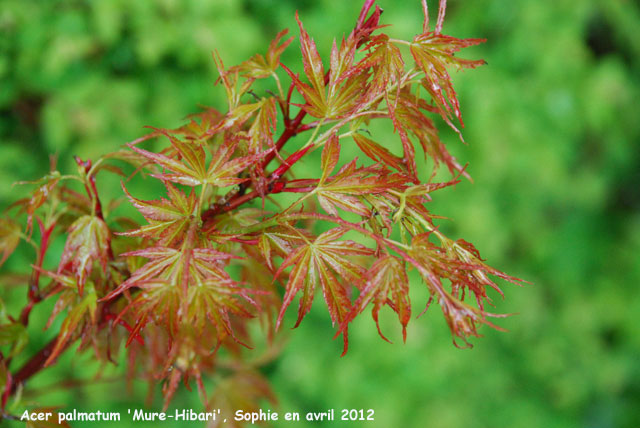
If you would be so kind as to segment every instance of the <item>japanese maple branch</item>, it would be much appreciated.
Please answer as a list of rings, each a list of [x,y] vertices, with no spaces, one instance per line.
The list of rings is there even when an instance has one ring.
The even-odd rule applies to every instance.
[[[42,265],[46,251],[49,247],[51,235],[56,224],[54,221],[47,229],[39,218],[37,219],[42,237],[38,257],[29,282],[28,303],[22,311],[20,317],[21,323],[26,326],[28,325],[29,316],[35,304],[42,300],[39,288],[39,281],[42,270]],[[56,336],[20,368],[16,374],[12,376],[10,393],[13,393],[18,385],[34,375],[44,368],[46,363],[58,340],[58,336]],[[77,157],[75,159],[78,165],[83,168],[88,177],[85,181],[85,188],[90,199],[93,200],[93,210],[95,215],[103,221],[103,213],[95,181],[95,176],[93,173],[92,164],[90,160],[84,161]],[[101,316],[101,320],[98,324],[100,329],[109,322],[107,306],[104,306],[100,314],[108,316]],[[108,255],[109,262],[115,258],[109,242]],[[69,341],[65,344],[64,349],[68,348],[74,341]]]
[[[446,291],[438,277],[414,258],[407,253],[404,245],[392,240],[380,236],[360,226],[337,217],[315,213],[295,213],[277,218],[282,221],[291,220],[321,220],[334,223],[355,231],[374,240],[380,245],[386,246],[392,249],[397,253],[405,260],[415,267],[428,282],[430,290],[436,293],[439,301],[441,305],[463,304],[460,300]],[[502,315],[489,313],[472,307],[468,307],[479,317],[479,321],[498,329],[484,317],[489,316],[498,317]]]
[[[261,166],[263,171],[277,155],[288,141],[300,132],[313,128],[311,124],[303,125],[302,122],[307,113],[305,109],[301,109],[292,121],[288,116],[288,114],[284,114],[285,129],[275,144],[274,150],[268,153],[263,160]],[[255,190],[247,195],[245,193],[251,184],[246,183],[242,183],[234,194],[221,203],[217,203],[213,205],[202,214],[201,218],[206,223],[220,213],[227,212],[253,199],[264,195]],[[376,0],[366,0],[362,8],[356,25],[351,34],[359,39],[356,47],[359,47],[367,41],[369,36],[377,27],[381,10],[377,5],[373,14],[365,21],[366,17],[373,6]],[[330,71],[326,71],[324,78],[325,84],[329,83],[330,77]],[[291,82],[287,97],[290,98],[295,84]],[[275,177],[270,177],[270,183],[273,183]],[[269,193],[276,193],[271,190]],[[291,103],[287,103],[287,108],[290,104]]]

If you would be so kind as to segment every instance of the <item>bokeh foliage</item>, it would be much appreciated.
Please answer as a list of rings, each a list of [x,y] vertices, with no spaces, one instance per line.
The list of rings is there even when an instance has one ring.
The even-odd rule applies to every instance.
[[[640,4],[621,0],[593,0],[548,2],[481,0],[471,2],[451,1],[445,32],[460,37],[488,37],[487,43],[470,51],[489,65],[455,77],[465,119],[465,147],[451,134],[446,140],[475,180],[438,193],[433,210],[456,219],[440,223],[449,236],[472,240],[492,265],[534,283],[521,289],[505,284],[506,300],[495,297],[496,311],[520,314],[499,322],[509,333],[487,330],[472,350],[456,350],[439,314],[428,314],[410,324],[405,346],[388,312],[382,323],[395,345],[382,342],[365,316],[355,324],[348,356],[339,359],[341,343],[331,342],[332,328],[319,303],[300,329],[291,333],[283,355],[266,369],[283,411],[321,411],[328,408],[375,408],[376,426],[439,427],[632,427],[640,421],[640,328],[635,315],[640,313],[640,130],[636,105],[640,95]],[[57,153],[62,170],[74,168],[72,155],[93,158],[143,134],[142,125],[173,127],[200,105],[224,106],[223,90],[212,85],[217,77],[210,52],[216,48],[228,66],[264,51],[275,33],[286,26],[295,32],[294,11],[298,10],[325,58],[332,38],[349,32],[359,11],[359,2],[246,0],[70,1],[1,0],[0,5],[0,208],[21,197],[22,188],[10,186],[13,181],[37,178],[46,171],[49,153]],[[31,399],[42,403],[89,410],[121,410],[143,404],[144,390],[136,396],[123,395],[121,383],[98,382],[73,389],[57,389]],[[420,3],[380,0],[384,22],[394,25],[389,33],[410,37],[421,29]],[[91,379],[96,369],[85,356],[72,365],[67,354],[56,367],[35,377],[30,387],[42,388],[65,379]],[[25,294],[5,274],[1,279],[8,312],[20,309]],[[18,271],[29,259],[29,248],[21,248],[2,271]],[[199,408],[196,394],[182,393],[174,405]],[[34,351],[49,337],[36,327],[27,348]],[[282,60],[288,64],[297,57],[295,44]],[[121,375],[117,369],[107,369],[105,379]]]

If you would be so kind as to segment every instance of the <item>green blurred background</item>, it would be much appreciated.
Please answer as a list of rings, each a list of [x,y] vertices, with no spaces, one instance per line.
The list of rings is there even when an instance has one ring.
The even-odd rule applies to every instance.
[[[451,1],[444,32],[460,37],[485,37],[489,41],[466,55],[487,60],[489,65],[455,77],[465,119],[467,147],[445,132],[450,149],[465,164],[474,180],[434,194],[432,210],[453,220],[441,223],[448,235],[473,242],[492,265],[533,283],[521,288],[504,284],[505,299],[495,298],[496,312],[519,314],[500,321],[507,333],[485,329],[472,350],[456,349],[437,306],[409,325],[407,344],[403,345],[392,316],[386,313],[382,326],[395,343],[382,342],[367,314],[354,324],[348,356],[339,359],[341,344],[331,340],[333,329],[320,301],[299,329],[292,332],[282,357],[266,370],[283,412],[351,408],[374,408],[376,420],[361,426],[458,428],[493,427],[639,427],[640,421],[640,167],[638,101],[640,94],[640,2],[627,0]],[[22,188],[10,186],[13,181],[37,178],[46,172],[49,154],[58,153],[62,170],[73,169],[72,155],[93,159],[143,134],[143,125],[176,127],[201,104],[225,108],[224,91],[213,84],[217,76],[210,53],[216,48],[227,65],[237,64],[257,52],[265,52],[270,39],[283,27],[297,35],[293,13],[297,10],[326,58],[332,38],[349,32],[359,11],[360,2],[295,0],[144,0],[58,1],[0,0],[0,209],[22,196]],[[118,411],[143,404],[144,396],[127,396],[120,382],[99,382],[68,390],[48,387],[62,379],[90,378],[95,371],[88,355],[72,361],[69,351],[58,365],[35,378],[29,387],[43,392],[31,400],[83,410]],[[410,38],[421,29],[420,1],[379,0],[390,34]],[[196,393],[181,392],[174,405],[200,409]],[[17,302],[27,291],[4,284],[3,300]],[[52,335],[36,327],[29,346],[33,352]],[[29,251],[19,252],[3,270],[19,269]],[[297,41],[282,60],[299,65]],[[424,298],[424,286],[414,281],[416,307]],[[274,426],[308,426],[283,422]]]

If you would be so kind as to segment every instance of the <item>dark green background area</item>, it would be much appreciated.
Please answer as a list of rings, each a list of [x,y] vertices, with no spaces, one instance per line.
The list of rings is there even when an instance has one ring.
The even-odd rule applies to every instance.
[[[266,370],[283,412],[351,408],[374,408],[376,421],[360,426],[385,427],[483,428],[488,427],[637,427],[640,423],[640,176],[640,121],[637,116],[640,93],[640,2],[626,0],[557,0],[553,2],[480,0],[452,1],[444,32],[460,37],[485,37],[488,42],[465,55],[488,60],[488,66],[454,76],[465,120],[465,146],[446,130],[442,133],[449,147],[475,179],[433,194],[432,212],[451,218],[439,224],[450,237],[472,241],[491,265],[533,283],[521,288],[504,283],[505,299],[494,294],[495,312],[518,314],[497,322],[509,332],[484,329],[471,350],[456,349],[437,306],[409,325],[407,344],[403,345],[393,314],[384,313],[383,329],[395,343],[381,341],[367,313],[354,323],[348,356],[339,359],[341,343],[330,340],[334,333],[324,304],[318,299],[310,316],[290,336],[283,355]],[[201,104],[225,108],[224,91],[213,84],[217,76],[210,52],[218,50],[226,65],[236,64],[258,52],[265,52],[270,40],[283,27],[297,34],[293,13],[297,10],[326,59],[332,39],[350,32],[360,7],[357,1],[177,0],[26,1],[0,0],[0,205],[2,209],[23,195],[24,188],[10,186],[13,181],[38,178],[46,172],[49,154],[57,153],[61,170],[73,171],[72,154],[92,159],[144,134],[143,125],[176,127]],[[86,386],[67,390],[49,386],[66,379],[91,379],[97,370],[88,354],[74,358],[68,351],[59,364],[35,377],[29,387],[43,393],[28,398],[34,402],[84,410],[123,411],[144,405],[144,386],[135,397],[125,393],[121,382],[90,381]],[[394,25],[387,30],[395,37],[411,37],[421,30],[421,1],[380,0],[383,22]],[[3,275],[2,299],[20,303],[26,290],[14,287]],[[22,247],[1,271],[24,270],[30,250]],[[197,394],[182,390],[173,405],[201,409]],[[53,334],[32,327],[29,352],[33,352]],[[412,282],[416,314],[427,296],[425,286],[416,280]],[[282,58],[300,68],[296,41]],[[376,140],[397,141],[397,134],[376,134]],[[107,380],[123,373],[110,367],[104,376]],[[157,198],[139,185],[136,196]],[[47,318],[45,310],[35,314],[34,322]],[[274,426],[322,426],[280,423]],[[20,306],[6,308],[15,315]],[[158,392],[154,408],[161,406]]]

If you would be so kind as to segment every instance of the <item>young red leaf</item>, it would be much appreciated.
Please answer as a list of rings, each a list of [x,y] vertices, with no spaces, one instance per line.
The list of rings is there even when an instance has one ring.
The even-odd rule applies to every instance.
[[[138,287],[146,282],[159,280],[168,282],[181,288],[188,287],[190,283],[201,283],[208,277],[221,278],[229,278],[218,261],[232,258],[236,256],[211,249],[198,248],[192,249],[185,248],[177,249],[157,246],[121,254],[126,257],[137,256],[146,258],[150,260],[145,265],[133,272],[131,276],[101,300],[109,300],[133,286]],[[185,272],[187,274],[187,284],[183,284]]]
[[[226,155],[219,158],[215,157],[210,164],[207,173],[207,182],[219,187],[226,187],[241,183],[247,180],[246,178],[238,178],[237,175],[261,159],[267,152],[263,152],[257,154],[233,159],[228,161]]]
[[[302,290],[304,294],[300,300],[298,314],[298,319],[296,323],[296,327],[311,308],[311,304],[313,300],[313,295],[317,281],[317,274],[312,259],[312,254],[309,245],[303,245],[294,250],[283,262],[274,277],[277,278],[288,266],[293,266],[288,279],[281,309],[276,324],[276,330],[280,325],[285,312],[297,293]]]
[[[273,137],[276,127],[277,110],[275,98],[263,98],[260,102],[260,107],[248,132],[249,140],[247,151],[249,155],[258,155],[263,152],[273,152],[282,162],[284,160],[276,148]],[[250,171],[253,187],[263,196],[267,193],[265,172],[262,162],[255,162]]]
[[[171,246],[182,241],[195,215],[197,215],[196,208],[197,204],[195,193],[191,192],[188,196],[184,193],[169,183],[165,183],[167,193],[169,198],[152,201],[145,201],[139,200],[131,196],[122,184],[123,190],[131,202],[145,218],[149,224],[128,232],[122,233],[120,235],[141,236],[149,238],[156,238],[158,246]]]
[[[289,38],[280,43],[288,32],[288,28],[278,33],[275,39],[271,42],[268,50],[266,56],[259,54],[254,55],[253,57],[236,67],[232,67],[231,71],[237,69],[247,77],[256,78],[265,78],[274,74],[279,64],[280,56],[293,40],[294,36]]]
[[[322,185],[327,178],[335,168],[338,163],[339,159],[340,151],[340,146],[339,139],[337,134],[332,134],[329,138],[323,150],[321,159],[321,163],[322,173],[319,184]]]
[[[263,98],[259,103],[260,106],[256,117],[249,130],[250,143],[248,149],[249,155],[254,155],[274,147],[273,134],[275,132],[277,112],[275,98]]]
[[[153,177],[159,178],[173,182],[193,187],[202,184],[205,175],[196,165],[196,171],[192,168],[184,163],[165,155],[144,150],[132,145],[129,145],[130,149],[145,157],[154,164],[173,172],[175,174],[152,174]]]
[[[383,305],[389,304],[397,314],[403,330],[403,338],[406,342],[406,328],[411,316],[411,305],[409,297],[409,282],[404,265],[398,258],[387,255],[377,260],[362,278],[361,292],[353,307],[341,325],[340,329],[346,328],[351,321],[366,308],[369,303],[373,303],[372,316],[377,326],[379,334],[385,340],[389,341],[381,332],[378,319],[379,311]]]
[[[237,68],[233,69],[225,70],[223,62],[216,50],[213,55],[213,58],[219,73],[220,77],[218,81],[221,81],[225,89],[227,97],[229,112],[233,111],[237,106],[241,104],[241,98],[250,88],[255,78],[248,78],[240,85],[238,85],[239,78],[238,77],[239,71]]]
[[[393,114],[393,119],[403,138],[403,145],[405,148],[405,157],[407,152],[414,153],[413,145],[408,138],[407,133],[410,133],[415,136],[421,145],[425,155],[431,157],[434,163],[433,170],[433,175],[437,172],[440,162],[444,162],[451,174],[461,173],[468,177],[464,169],[458,162],[455,157],[450,154],[439,137],[438,132],[432,120],[423,114],[420,109],[429,110],[431,107],[423,100],[416,101],[415,97],[407,91],[401,91],[397,99],[396,105]]]
[[[58,171],[52,170],[49,174],[36,181],[29,182],[23,181],[15,183],[18,184],[34,184],[38,185],[37,189],[32,192],[30,198],[18,202],[26,206],[27,218],[27,234],[29,234],[32,228],[33,216],[36,210],[42,206],[53,194],[55,188],[60,180],[61,175]]]
[[[97,304],[97,296],[92,288],[80,301],[71,308],[67,316],[64,320],[60,329],[56,343],[45,363],[45,367],[52,363],[65,348],[67,344],[71,339],[82,327],[84,321],[90,320],[95,323]]]
[[[302,23],[299,18],[297,12],[295,17],[300,29],[300,39],[303,65],[305,73],[317,95],[325,102],[325,92],[324,73],[325,75],[323,64],[314,42],[304,28]]]
[[[273,270],[272,260],[272,250],[277,255],[284,258],[289,254],[293,252],[295,248],[303,244],[307,240],[313,239],[311,235],[307,230],[297,230],[293,231],[290,227],[278,226],[265,230],[259,238],[258,245],[259,249],[267,263],[268,267]]]
[[[343,166],[336,175],[332,176],[323,184],[318,186],[316,193],[321,206],[330,214],[337,216],[336,207],[364,216],[370,216],[370,209],[364,204],[362,196],[385,193],[391,189],[401,190],[408,179],[405,175],[391,174],[385,169],[378,167],[355,168],[355,160]]]
[[[450,119],[452,112],[457,117],[463,127],[464,126],[461,115],[459,103],[448,72],[446,67],[454,67],[458,69],[473,68],[486,64],[484,60],[468,60],[462,59],[455,55],[460,49],[485,42],[485,39],[460,39],[431,32],[415,36],[410,49],[417,65],[425,74],[425,87],[432,96],[442,117],[452,126]]]
[[[356,67],[368,68],[373,67],[373,75],[370,90],[375,93],[386,90],[391,85],[399,83],[404,73],[405,64],[400,49],[389,41],[389,37],[385,34],[381,34],[373,37],[366,47],[370,51],[365,58],[363,58]]]
[[[327,103],[324,66],[318,52],[314,41],[310,38],[296,12],[296,17],[300,30],[300,38],[303,66],[305,74],[311,85],[303,83],[289,68],[282,64],[283,68],[291,78],[295,86],[306,101],[306,105],[301,106],[307,113],[315,117],[322,118],[326,116],[328,108]]]
[[[323,296],[328,308],[333,325],[342,325],[351,309],[351,302],[347,294],[346,288],[341,284],[330,270],[325,268],[318,268],[320,284],[322,285]],[[343,349],[342,356],[345,355],[348,349],[348,327],[342,330],[343,340]],[[316,265],[322,263],[317,259]]]
[[[231,159],[236,147],[236,143],[226,142],[219,146],[206,170],[204,162],[204,152],[200,152],[201,148],[193,144],[181,143],[180,154],[187,153],[182,162],[164,155],[151,152],[130,145],[131,149],[144,156],[159,165],[173,172],[173,174],[152,174],[156,178],[193,187],[204,184],[209,184],[219,187],[228,187],[246,181],[246,178],[239,178],[235,176],[264,156],[265,152],[250,156]]]
[[[358,133],[353,133],[352,137],[362,152],[371,159],[376,162],[380,162],[395,169],[400,172],[405,173],[407,172],[407,168],[402,158],[395,156],[391,152],[374,141]]]
[[[317,237],[313,242],[309,242],[297,248],[284,260],[275,276],[278,277],[282,271],[288,267],[293,266],[286,287],[286,291],[276,325],[278,329],[286,310],[297,293],[302,291],[298,313],[298,319],[294,327],[298,326],[311,307],[315,289],[318,284],[322,286],[324,298],[327,303],[333,323],[341,324],[351,307],[345,288],[334,276],[333,271],[347,281],[356,281],[362,274],[365,269],[346,258],[353,255],[364,256],[372,255],[374,251],[352,241],[336,241],[347,231],[341,228],[337,228],[326,232]],[[345,352],[348,344],[347,331],[344,332]]]
[[[247,347],[248,346],[238,340],[233,331],[230,315],[250,318],[254,317],[247,308],[246,303],[256,306],[255,301],[249,296],[250,290],[239,288],[235,282],[228,279],[214,279],[206,280],[197,286],[190,287],[187,298],[188,302],[187,321],[201,332],[204,328],[207,319],[216,327],[219,342],[223,340],[226,336],[230,336],[237,342]]]
[[[409,253],[420,265],[420,272],[432,293],[438,300],[453,335],[460,338],[468,345],[467,336],[478,336],[477,325],[483,323],[496,328],[487,318],[502,316],[484,312],[484,301],[488,299],[486,292],[487,285],[494,288],[501,294],[500,288],[487,276],[489,274],[501,277],[517,284],[520,280],[506,275],[485,265],[480,259],[477,250],[464,241],[452,242],[443,238],[443,246],[439,247],[430,241],[431,233],[423,233],[413,238]],[[464,302],[467,291],[471,291],[474,295],[477,308]],[[448,279],[451,284],[451,293],[445,290],[441,279]]]
[[[368,100],[378,94],[377,92],[369,92],[368,87],[369,73],[366,67],[361,63],[353,66],[354,58],[357,44],[357,40],[352,33],[348,39],[342,41],[340,49],[338,49],[334,40],[331,52],[330,63],[331,67],[330,71],[328,89],[328,99],[327,104],[328,106],[327,117],[341,117],[353,112],[363,105],[366,100]]]
[[[141,291],[135,298],[120,314],[117,318],[118,322],[127,310],[133,309],[135,320],[135,327],[129,331],[129,337],[127,341],[127,345],[137,338],[142,330],[150,319],[153,319],[155,323],[165,326],[172,336],[177,332],[178,328],[179,315],[181,310],[182,302],[182,289],[164,280],[154,279],[135,284]]]
[[[92,271],[94,262],[98,262],[104,274],[106,271],[110,248],[110,232],[103,220],[95,216],[86,215],[77,219],[70,227],[68,231],[68,235],[59,266],[58,273],[60,273],[70,265],[72,271],[76,277],[78,282],[78,293],[82,295],[85,283]]]

